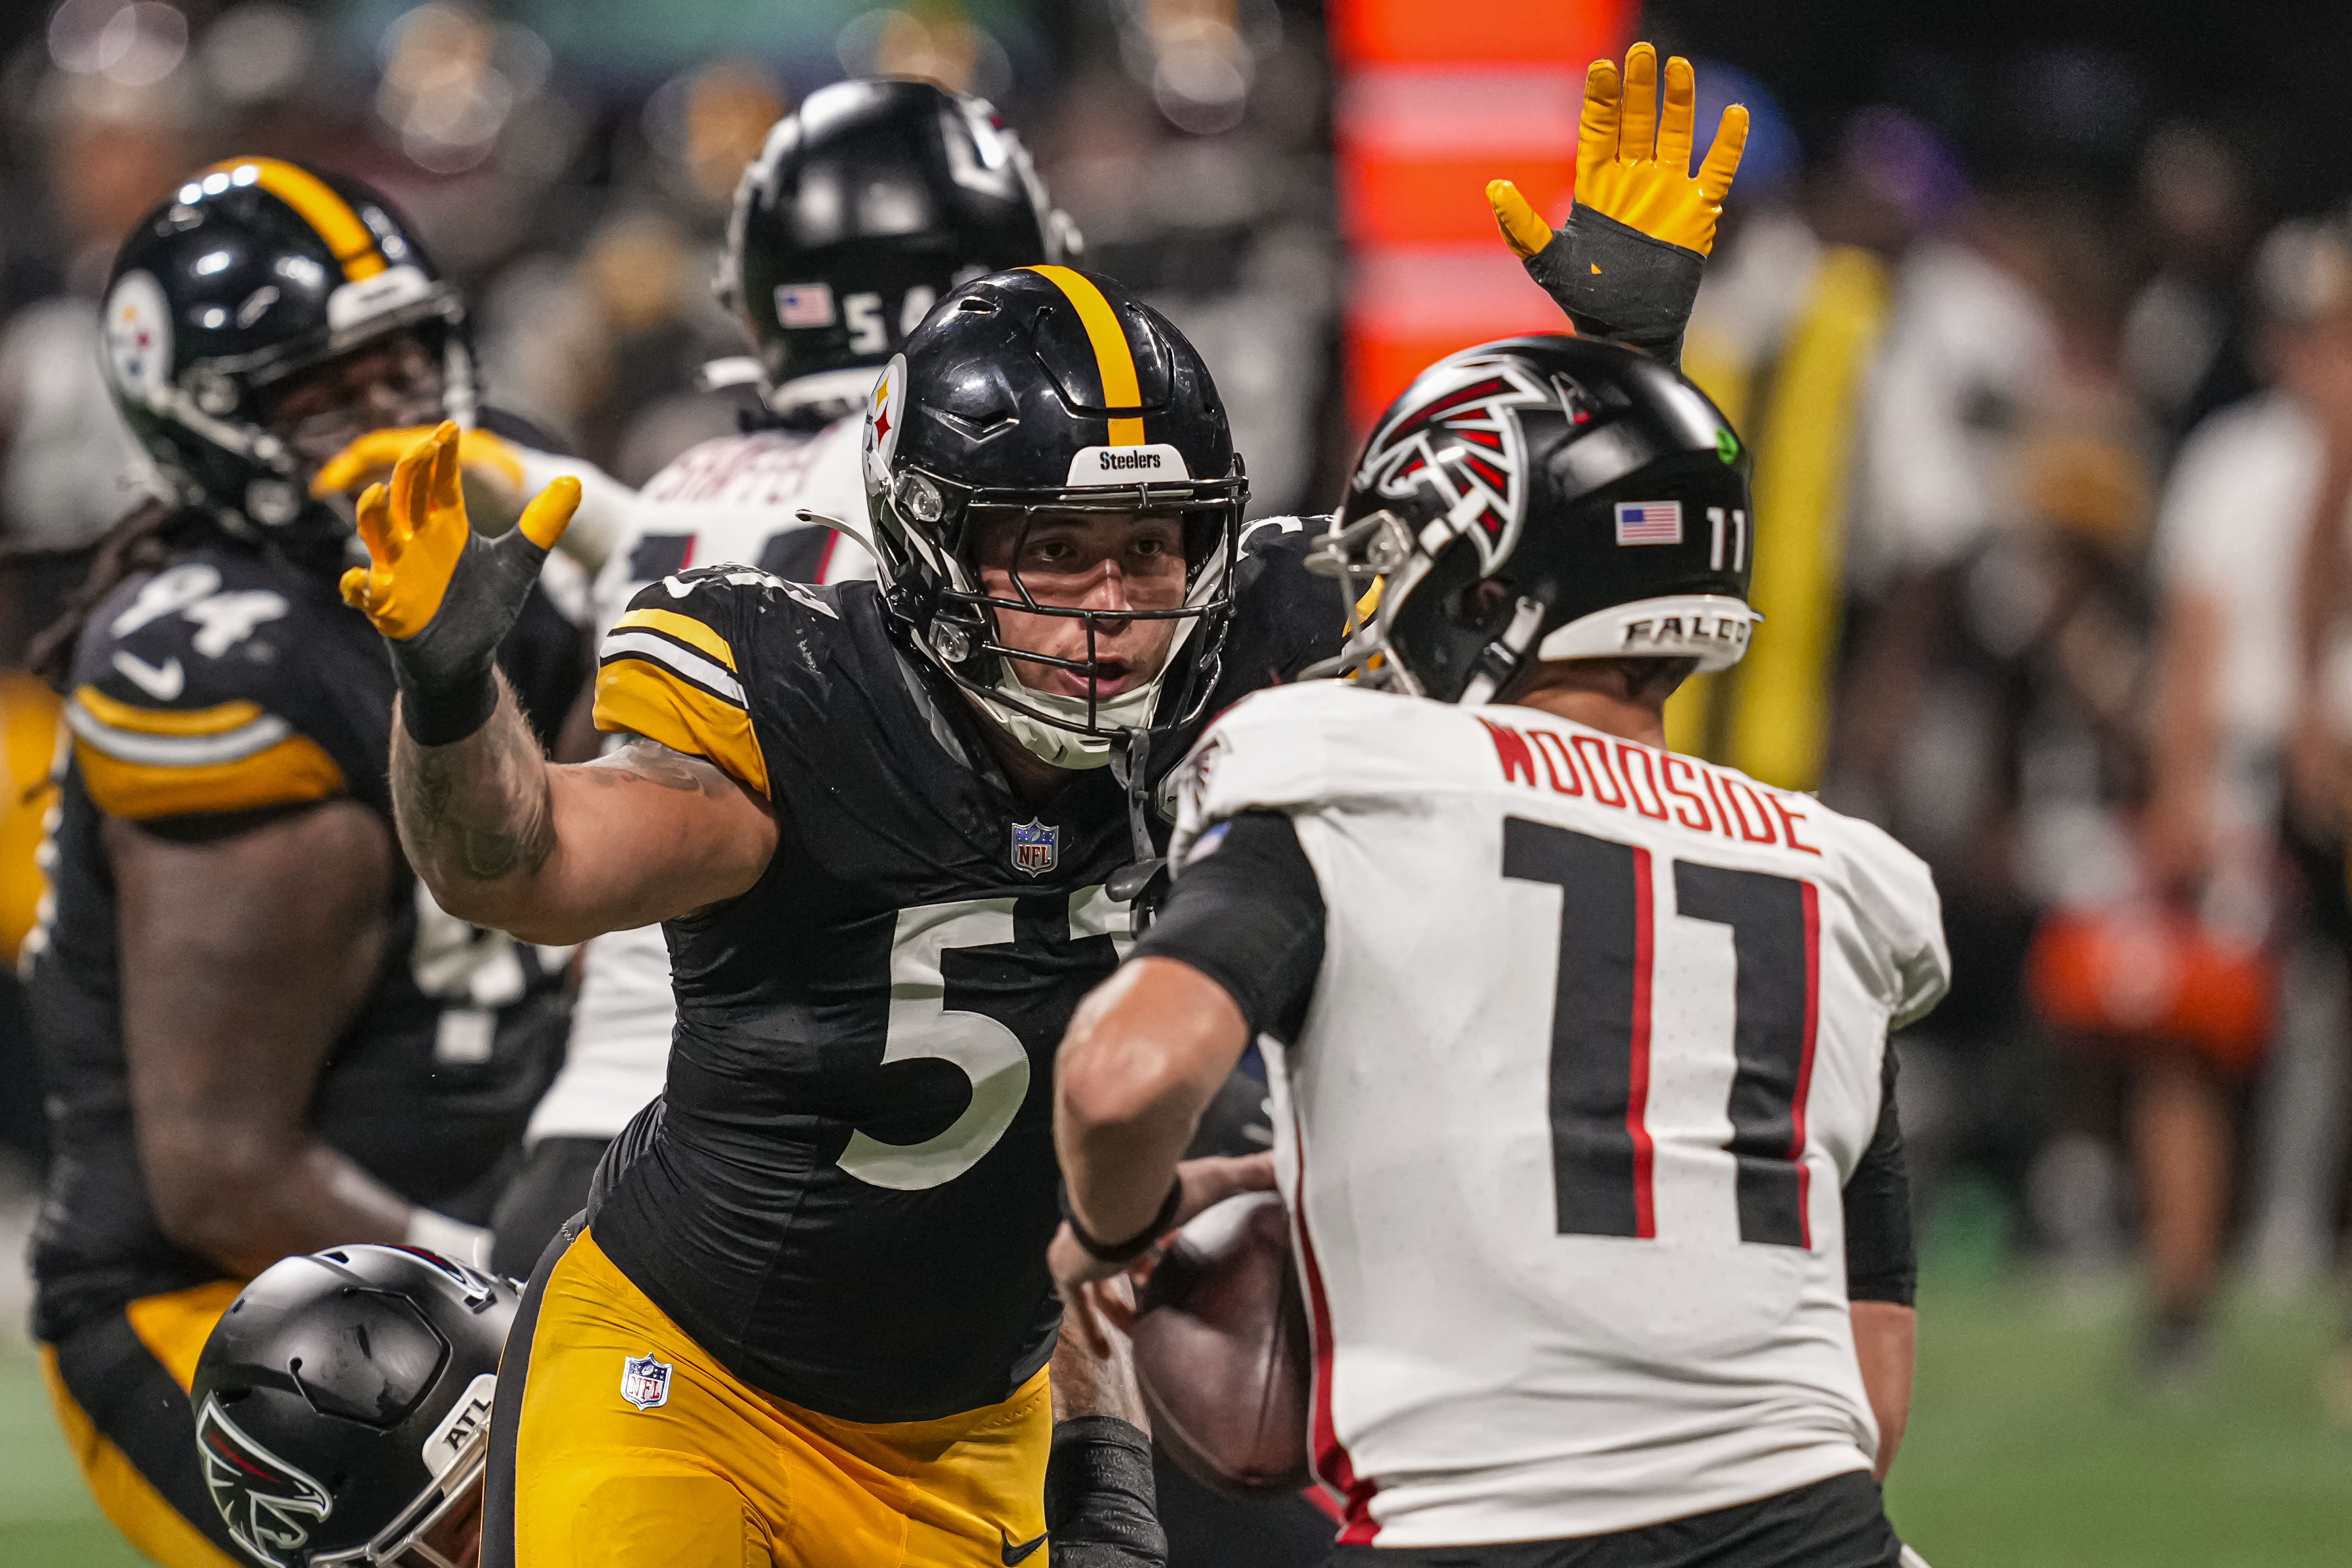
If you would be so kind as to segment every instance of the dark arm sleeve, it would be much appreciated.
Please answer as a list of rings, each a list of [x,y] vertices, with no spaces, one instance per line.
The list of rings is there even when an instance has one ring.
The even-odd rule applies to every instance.
[[[1251,810],[1217,826],[1195,844],[1161,910],[1135,949],[1136,955],[1174,958],[1199,969],[1230,994],[1255,1034],[1266,1033],[1286,1041],[1294,1038],[1305,1015],[1322,961],[1326,910],[1318,882],[1286,814]]]
[[[1843,1190],[1849,1300],[1878,1300],[1910,1306],[1915,1302],[1916,1265],[1911,1226],[1908,1185],[1895,1093],[1896,1055],[1891,1041],[1885,1050],[1882,1111],[1874,1137]]]

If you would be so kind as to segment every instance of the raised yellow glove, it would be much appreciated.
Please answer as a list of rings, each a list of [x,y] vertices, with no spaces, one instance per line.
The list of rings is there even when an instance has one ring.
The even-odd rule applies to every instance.
[[[1629,49],[1622,81],[1614,62],[1598,59],[1589,68],[1580,131],[1576,200],[1567,221],[1556,235],[1507,180],[1490,181],[1486,192],[1507,242],[1569,315],[1580,333],[1619,339],[1670,361],[1678,361],[1680,340],[1747,138],[1749,114],[1741,104],[1727,107],[1709,152],[1696,176],[1689,171],[1696,112],[1695,76],[1688,62],[1678,56],[1666,62],[1663,115],[1658,111],[1656,51],[1645,42]]]
[[[447,422],[410,446],[394,467],[389,485],[372,485],[359,500],[359,530],[372,564],[346,572],[339,584],[344,600],[365,614],[388,642],[401,690],[403,720],[411,736],[423,744],[447,744],[474,732],[488,717],[498,700],[491,672],[498,647],[517,619],[550,550],[566,529],[582,496],[578,479],[567,476],[555,480],[522,511],[518,526],[492,540],[476,534],[468,521],[460,475],[460,430]]]
[[[1665,62],[1663,112],[1656,111],[1657,69],[1654,48],[1643,42],[1628,50],[1622,93],[1614,63],[1601,58],[1589,68],[1580,132],[1575,202],[1649,237],[1706,256],[1711,252],[1717,220],[1744,151],[1750,119],[1745,105],[1731,104],[1723,112],[1713,144],[1696,175],[1690,170],[1696,116],[1695,75],[1688,60],[1677,56]]]
[[[515,446],[487,430],[463,429],[458,439],[457,458],[470,517],[484,532],[498,534],[512,525],[528,499],[527,476]],[[384,482],[402,456],[434,431],[429,427],[392,427],[363,434],[323,464],[310,481],[314,498],[360,492],[365,486]]]

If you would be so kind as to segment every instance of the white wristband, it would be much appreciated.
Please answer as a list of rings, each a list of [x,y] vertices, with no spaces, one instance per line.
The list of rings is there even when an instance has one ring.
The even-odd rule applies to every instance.
[[[413,1208],[404,1240],[407,1245],[482,1270],[488,1268],[492,1237],[490,1230],[464,1223],[425,1207]]]

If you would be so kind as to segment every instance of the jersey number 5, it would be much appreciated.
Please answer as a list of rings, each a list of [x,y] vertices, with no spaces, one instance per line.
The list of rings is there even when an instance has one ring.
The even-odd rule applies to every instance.
[[[943,1058],[962,1071],[972,1085],[970,1103],[950,1126],[932,1137],[912,1144],[891,1144],[854,1131],[837,1163],[849,1174],[871,1184],[898,1190],[922,1190],[951,1181],[979,1162],[1000,1140],[1024,1101],[1032,1074],[1027,1052],[1011,1027],[982,1014],[948,1008],[943,961],[949,950],[1013,944],[1015,937],[1013,899],[932,905],[900,911],[892,948],[888,1025],[883,1065],[923,1058]]]
[[[1656,926],[1648,850],[1524,819],[1505,823],[1503,874],[1508,879],[1558,886],[1563,892],[1549,1089],[1558,1233],[1654,1238],[1654,1145],[1644,1121],[1650,1079],[1653,977]],[[1672,866],[1678,917],[1729,926],[1736,961],[1734,1073],[1728,1098],[1739,1231],[1743,1242],[1810,1248],[1805,1114],[1819,1017],[1819,906],[1813,883],[1764,873],[1675,860]]]

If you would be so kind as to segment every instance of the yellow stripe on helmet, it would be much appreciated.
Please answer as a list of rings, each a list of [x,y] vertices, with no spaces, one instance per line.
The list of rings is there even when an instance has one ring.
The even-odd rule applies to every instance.
[[[1140,406],[1139,381],[1133,354],[1118,317],[1100,289],[1081,273],[1058,265],[1038,265],[1025,268],[1047,279],[1069,300],[1087,334],[1096,359],[1106,409]],[[1146,445],[1143,419],[1139,416],[1110,418],[1108,444],[1116,447]]]
[[[227,174],[234,180],[247,167],[257,171],[251,181],[289,205],[314,229],[341,266],[347,281],[358,281],[385,271],[387,264],[377,246],[377,238],[346,199],[313,174],[292,163],[270,158],[238,157],[215,164],[204,173]]]

